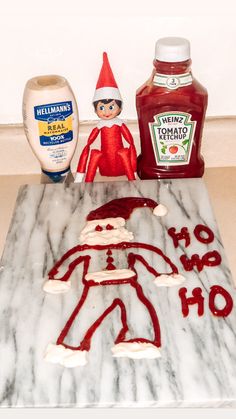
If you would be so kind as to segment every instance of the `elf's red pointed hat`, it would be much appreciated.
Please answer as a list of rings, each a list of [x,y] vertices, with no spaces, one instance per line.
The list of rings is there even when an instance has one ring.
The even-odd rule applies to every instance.
[[[95,210],[90,212],[87,217],[87,221],[99,220],[109,218],[114,218],[121,217],[127,220],[136,208],[147,207],[153,210],[153,214],[157,216],[163,216],[167,214],[167,208],[163,205],[158,203],[153,200],[148,198],[134,197],[123,198],[115,199],[103,205]]]
[[[93,99],[93,102],[106,99],[111,99],[122,100],[119,90],[109,63],[108,57],[106,52],[104,52],[103,55],[103,62],[99,77],[97,83],[96,88]]]

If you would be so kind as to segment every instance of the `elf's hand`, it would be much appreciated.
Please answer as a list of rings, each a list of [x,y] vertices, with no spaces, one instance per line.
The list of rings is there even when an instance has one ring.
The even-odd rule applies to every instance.
[[[83,182],[84,177],[84,173],[77,172],[74,180],[74,183],[79,183]]]

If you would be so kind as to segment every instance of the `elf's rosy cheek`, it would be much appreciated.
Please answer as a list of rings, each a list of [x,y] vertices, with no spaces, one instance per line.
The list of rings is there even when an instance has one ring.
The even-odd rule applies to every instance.
[[[113,230],[114,228],[112,225],[108,224],[106,226],[106,230]]]
[[[95,231],[102,231],[103,230],[102,226],[98,225],[95,227]]]

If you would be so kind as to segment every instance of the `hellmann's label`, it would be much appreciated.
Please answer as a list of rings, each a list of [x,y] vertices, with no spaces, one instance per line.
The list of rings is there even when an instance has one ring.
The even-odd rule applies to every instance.
[[[182,112],[172,111],[170,112],[161,113],[154,116],[154,122],[150,122],[149,126],[156,163],[163,166],[170,165],[185,165],[189,163],[193,141],[196,125],[196,121],[191,121],[191,114]]]
[[[34,114],[35,118],[38,122],[40,143],[43,146],[50,146],[64,144],[64,143],[72,141],[73,137],[72,120],[73,109],[72,108],[72,101],[65,101],[67,102],[62,102],[42,105],[34,107]]]

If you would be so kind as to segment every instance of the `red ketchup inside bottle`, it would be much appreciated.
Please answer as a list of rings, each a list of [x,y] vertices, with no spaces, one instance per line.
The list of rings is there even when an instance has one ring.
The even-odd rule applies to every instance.
[[[138,174],[141,179],[201,177],[204,172],[204,161],[200,152],[202,132],[208,98],[207,91],[191,74],[190,44],[188,40],[181,38],[163,38],[156,42],[156,50],[154,62],[154,69],[151,77],[143,86],[138,89],[136,96],[136,104],[139,125],[141,145],[141,153],[138,158]]]

